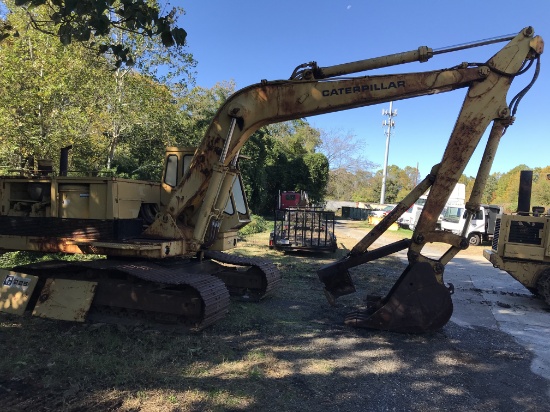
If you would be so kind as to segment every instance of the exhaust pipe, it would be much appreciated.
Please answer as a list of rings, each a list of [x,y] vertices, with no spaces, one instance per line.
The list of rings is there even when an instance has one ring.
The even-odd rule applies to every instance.
[[[531,208],[531,198],[533,175],[533,171],[525,170],[520,172],[520,178],[518,196],[518,203],[517,214],[525,216],[529,215]]]
[[[61,149],[60,160],[60,173],[59,171],[60,176],[67,176],[68,170],[68,158],[69,150],[72,149],[72,145],[71,145]]]

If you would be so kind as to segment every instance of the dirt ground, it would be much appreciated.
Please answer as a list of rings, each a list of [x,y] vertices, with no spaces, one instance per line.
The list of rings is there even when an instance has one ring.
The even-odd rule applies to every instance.
[[[506,334],[488,328],[466,327],[450,322],[439,331],[421,335],[411,335],[350,328],[343,324],[344,314],[364,304],[365,294],[385,294],[405,266],[400,258],[392,256],[354,268],[351,273],[359,292],[340,298],[335,308],[328,305],[315,271],[345,253],[357,242],[357,231],[366,231],[358,222],[337,227],[339,250],[335,255],[287,254],[267,249],[267,234],[254,235],[241,245],[238,253],[264,256],[274,261],[283,274],[283,287],[259,303],[233,301],[228,318],[199,333],[161,329],[94,324],[77,324],[26,317],[20,318],[0,313],[0,346],[5,351],[0,361],[0,404],[5,411],[288,411],[305,410],[342,411],[548,411],[549,382],[529,370],[533,355]],[[400,232],[388,232],[388,242],[403,236]],[[480,250],[472,248],[460,255],[465,257]]]

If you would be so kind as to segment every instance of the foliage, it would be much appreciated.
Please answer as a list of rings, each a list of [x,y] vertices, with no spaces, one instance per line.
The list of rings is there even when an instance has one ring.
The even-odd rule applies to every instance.
[[[550,209],[550,166],[532,169],[525,165],[519,165],[505,173],[494,173],[489,175],[481,199],[481,204],[494,204],[502,206],[506,213],[516,212],[521,170],[533,170],[533,178],[531,202],[531,206],[542,206]],[[337,200],[348,200],[372,203],[379,203],[382,178],[382,169],[374,172],[359,170],[352,173],[343,169],[330,170],[330,177],[327,189],[327,198]],[[420,178],[414,168],[408,166],[403,169],[391,164],[388,168],[386,195],[386,203],[396,203],[402,200],[414,187]],[[462,175],[458,182],[465,184],[466,192],[466,202],[470,198],[474,184],[475,178]]]
[[[138,64],[133,70],[120,68],[113,71],[109,60],[98,57],[80,44],[76,43],[64,47],[49,36],[31,28],[19,31],[19,36],[5,39],[0,50],[0,63],[3,69],[0,75],[0,86],[4,92],[0,96],[0,122],[3,126],[3,144],[0,148],[0,156],[4,164],[12,168],[19,167],[21,161],[29,156],[57,159],[60,147],[72,145],[70,170],[98,170],[115,168],[122,176],[158,180],[165,146],[183,143],[178,137],[182,128],[175,94],[183,90],[181,81],[177,86],[159,83],[154,67],[179,65],[180,69],[172,72],[186,76],[185,81],[192,83],[191,70],[195,63],[191,55],[180,48],[164,56],[152,41],[140,41],[134,36],[126,35],[127,43],[133,45],[133,52],[138,62],[148,60],[148,64]],[[21,12],[12,12],[8,16],[10,22],[22,25],[24,19]]]
[[[22,251],[18,251],[14,252],[7,252],[3,254],[0,254],[0,268],[8,269],[13,267],[35,263],[45,261],[54,260],[77,261],[89,260],[101,258],[103,257],[99,255],[71,255],[59,253],[57,254],[50,254],[38,252]]]
[[[544,206],[547,210],[550,206],[550,166],[547,166],[543,168],[535,168],[533,171],[533,182],[531,202],[531,206]]]
[[[178,119],[180,129],[175,141],[171,143],[179,146],[186,145],[197,146],[203,138],[210,123],[216,114],[218,110],[235,90],[235,85],[234,81],[224,81],[216,84],[210,89],[199,87],[194,87],[181,93],[176,102],[178,110]]]
[[[307,191],[310,200],[314,203],[319,203],[324,200],[326,193],[329,175],[329,165],[327,157],[321,153],[311,153],[304,156],[303,160],[308,172],[309,180],[307,188],[303,189]]]
[[[359,169],[353,172],[348,171],[344,169],[337,169],[330,172],[327,197],[339,200],[349,200],[376,203],[380,201],[383,176],[383,171],[379,170],[374,173],[364,170]],[[409,166],[402,169],[395,165],[389,165],[387,171],[386,182],[385,199],[386,203],[396,203],[403,199],[415,186],[419,177],[416,169]]]
[[[51,158],[56,165],[60,148],[72,145],[69,170],[103,170],[119,176],[157,181],[161,175],[163,154],[166,146],[194,146],[198,144],[219,108],[235,91],[234,81],[223,81],[211,88],[194,87],[195,60],[180,43],[167,50],[161,47],[165,39],[152,25],[145,33],[137,26],[130,30],[132,13],[145,8],[144,22],[158,11],[157,3],[145,0],[108,2],[104,12],[112,6],[108,36],[94,36],[97,45],[106,45],[112,40],[125,45],[135,64],[133,68],[121,66],[109,56],[98,56],[80,41],[57,42],[48,30],[71,21],[65,30],[78,30],[86,14],[77,14],[99,4],[93,0],[79,2],[25,1],[5,2],[9,12],[2,15],[0,25],[3,32],[18,35],[4,36],[0,50],[0,123],[2,127],[2,144],[0,148],[0,166],[3,170],[18,168],[28,159]],[[257,214],[272,215],[279,190],[306,190],[312,202],[320,202],[326,198],[377,203],[380,199],[382,172],[366,159],[358,156],[360,145],[353,133],[339,130],[326,131],[313,128],[303,118],[265,126],[253,134],[243,148],[240,164],[250,208]],[[506,211],[516,211],[520,170],[529,169],[527,165],[520,165],[506,173],[494,173],[489,176],[481,202],[503,205]],[[421,179],[416,168],[389,165],[386,183],[386,203],[398,203]],[[534,168],[533,205],[550,206],[549,181],[545,178],[549,168]],[[471,192],[475,181],[472,177],[462,176],[460,181],[466,185],[466,198]],[[66,39],[81,40],[76,31],[66,34]],[[127,21],[117,20],[117,12],[125,10]],[[87,20],[102,19],[100,12]],[[170,14],[174,19],[182,10]],[[29,18],[35,23],[28,26]]]
[[[247,225],[238,231],[239,237],[244,237],[248,235],[264,232],[270,228],[270,224],[263,217],[252,214],[251,217],[251,222]]]
[[[244,146],[241,153],[249,158],[241,163],[241,168],[244,178],[245,187],[249,200],[249,206],[255,213],[263,215],[272,215],[279,191],[295,191],[305,190],[313,202],[320,202],[324,199],[328,177],[328,161],[324,155],[315,151],[320,143],[319,138],[320,132],[312,127],[304,120],[298,119],[292,121],[268,125],[255,132]]]
[[[2,131],[4,143],[0,149],[0,156],[8,160],[12,167],[19,165],[19,159],[34,156],[38,158],[55,158],[59,148],[69,144],[88,140],[100,119],[89,115],[96,112],[102,100],[104,82],[100,74],[102,70],[101,65],[88,51],[76,45],[65,48],[53,43],[51,38],[35,31],[23,31],[19,37],[5,40],[0,51],[0,64],[3,68],[0,74],[0,88],[4,91],[0,96],[0,123],[4,126]],[[93,155],[100,151],[90,151],[89,164],[100,160]],[[11,15],[14,21],[20,16]]]
[[[0,25],[0,41],[9,36],[17,36],[29,23],[34,29],[51,36],[56,36],[62,45],[69,45],[74,41],[83,43],[100,53],[111,53],[115,58],[117,68],[123,63],[130,65],[134,64],[133,49],[118,38],[112,35],[114,30],[118,30],[145,38],[158,38],[164,47],[179,46],[184,46],[187,34],[185,30],[176,26],[175,21],[180,10],[174,8],[166,14],[162,15],[157,1],[151,0],[128,0],[112,1],[90,0],[17,0],[5,2],[10,9],[24,10],[26,19],[20,22]]]

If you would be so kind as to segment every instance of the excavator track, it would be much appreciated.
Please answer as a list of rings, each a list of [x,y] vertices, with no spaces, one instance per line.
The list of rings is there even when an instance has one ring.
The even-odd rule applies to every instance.
[[[106,259],[84,262],[49,261],[14,268],[15,271],[39,277],[44,284],[47,279],[65,279],[98,282],[90,311],[91,319],[117,323],[137,320],[149,323],[177,324],[191,330],[200,330],[223,318],[227,314],[230,301],[229,293],[222,281],[216,277],[206,274],[212,267],[209,262],[187,261],[172,262],[168,267],[155,262],[144,261],[132,262]],[[42,302],[48,300],[48,293],[40,290],[32,299]]]
[[[208,251],[203,252],[205,257],[221,263],[235,266],[236,269],[215,273],[216,276],[223,280],[231,295],[254,301],[258,301],[275,290],[280,284],[282,278],[280,272],[274,264],[268,260],[257,258],[251,258],[234,255],[230,255],[219,251]],[[242,267],[247,267],[244,271]]]
[[[206,251],[201,259],[170,259],[154,261],[131,261],[108,259],[78,262],[50,261],[15,267],[14,271],[36,276],[40,278],[40,285],[32,298],[33,304],[47,301],[51,292],[46,283],[48,279],[66,279],[78,281],[97,282],[94,298],[86,318],[95,321],[105,321],[111,323],[129,323],[178,324],[192,330],[200,330],[220,320],[227,314],[230,302],[230,294],[247,300],[258,301],[275,289],[281,281],[280,273],[273,263],[262,259],[248,258],[218,252]]]

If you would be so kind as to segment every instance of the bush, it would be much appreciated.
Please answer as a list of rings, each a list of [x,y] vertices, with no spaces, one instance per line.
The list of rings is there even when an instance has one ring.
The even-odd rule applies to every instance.
[[[0,256],[0,268],[10,268],[16,266],[28,264],[37,262],[44,259],[44,254],[42,253],[21,251],[15,252],[7,252],[1,255]]]
[[[263,217],[255,215],[251,215],[251,222],[247,225],[241,229],[240,229],[238,233],[240,237],[244,237],[251,234],[260,233],[264,232],[270,228],[269,222],[266,221]]]
[[[51,254],[47,253],[28,251],[16,251],[14,252],[7,252],[3,254],[0,254],[0,267],[5,269],[23,265],[45,261],[53,260],[76,261],[84,261],[105,258],[103,255],[92,255],[94,254],[87,255],[75,254],[75,255],[59,253],[55,253]]]

